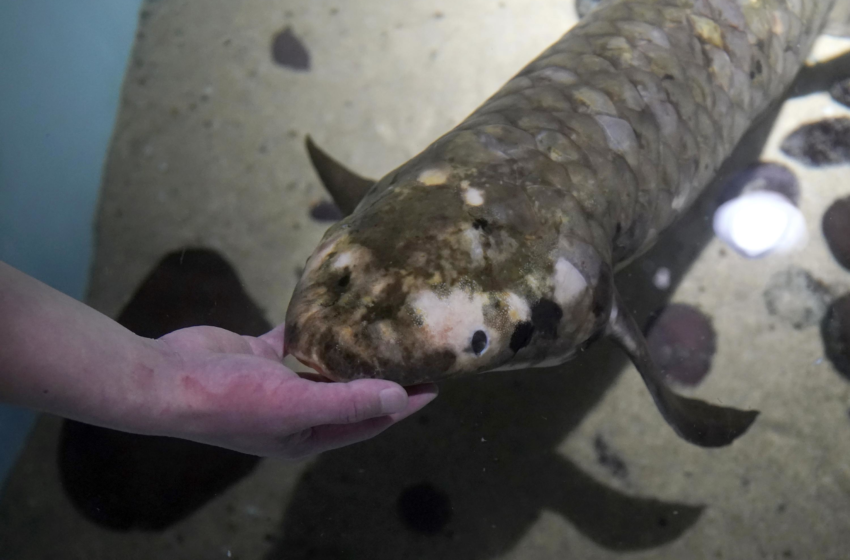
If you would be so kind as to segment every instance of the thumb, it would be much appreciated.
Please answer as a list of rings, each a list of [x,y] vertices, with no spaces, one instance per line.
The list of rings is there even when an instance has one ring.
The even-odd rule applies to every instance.
[[[316,383],[300,378],[297,383],[305,385],[305,390],[302,394],[297,407],[299,411],[299,420],[306,426],[316,426],[328,424],[350,424],[376,417],[399,413],[408,407],[408,393],[399,385],[390,381],[370,379],[357,380],[345,383]]]

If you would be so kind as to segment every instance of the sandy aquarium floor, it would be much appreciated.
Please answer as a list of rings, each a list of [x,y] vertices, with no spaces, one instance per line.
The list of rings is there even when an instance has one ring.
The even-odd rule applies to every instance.
[[[707,451],[682,442],[664,425],[635,371],[611,345],[602,343],[565,368],[495,374],[443,383],[440,397],[421,413],[372,441],[296,464],[255,459],[181,442],[127,436],[43,416],[9,481],[0,506],[0,557],[11,559],[172,559],[195,558],[290,559],[653,559],[846,558],[850,549],[850,381],[840,375],[824,351],[821,322],[831,301],[850,291],[850,272],[835,262],[821,232],[821,217],[834,200],[850,193],[850,166],[807,166],[778,149],[783,140],[801,124],[850,114],[822,91],[785,103],[760,158],[787,166],[797,178],[809,239],[803,250],[747,261],[713,237],[708,219],[718,200],[716,189],[651,252],[619,275],[618,283],[642,321],[671,301],[709,319],[715,348],[709,373],[697,387],[680,391],[763,412],[750,432],[729,448]],[[572,3],[561,0],[421,0],[414,2],[299,0],[148,0],[143,7],[102,189],[89,303],[147,337],[201,321],[254,334],[282,321],[301,266],[336,215],[306,157],[305,134],[360,174],[376,178],[413,155],[452,126],[576,21]],[[822,59],[850,50],[847,42],[823,39],[818,51]],[[737,155],[737,166],[759,155],[761,144],[755,133]],[[659,268],[670,271],[671,287],[659,283]]]

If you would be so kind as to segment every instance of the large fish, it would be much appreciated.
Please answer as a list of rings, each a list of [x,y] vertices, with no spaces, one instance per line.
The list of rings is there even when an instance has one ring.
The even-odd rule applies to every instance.
[[[784,94],[824,24],[834,0],[606,0],[458,126],[415,157],[375,183],[328,165],[322,178],[348,216],[330,228],[308,262],[286,314],[286,348],[300,360],[334,381],[376,376],[408,385],[447,377],[506,369],[552,366],[563,363],[600,336],[611,336],[633,360],[663,417],[684,439],[702,446],[728,445],[751,425],[758,412],[721,407],[674,394],[665,385],[649,355],[642,333],[620,301],[613,280],[614,272],[651,247],[661,232],[693,202],[754,120]],[[310,145],[314,161],[327,157]]]

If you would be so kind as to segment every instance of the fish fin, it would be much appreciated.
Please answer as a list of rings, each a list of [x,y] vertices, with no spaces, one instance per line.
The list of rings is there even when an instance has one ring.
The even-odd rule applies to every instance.
[[[819,92],[828,91],[832,85],[850,75],[850,53],[845,53],[811,65],[805,65],[799,72],[782,101],[788,98],[795,98]]]
[[[307,150],[314,168],[323,184],[342,213],[347,216],[351,213],[370,188],[375,184],[374,180],[361,177],[349,170],[317,146],[308,135],[305,142]]]
[[[634,320],[623,305],[618,294],[612,310],[607,333],[629,356],[641,375],[657,407],[668,424],[684,439],[694,444],[704,447],[720,447],[728,445],[747,430],[754,421],[759,413],[755,411],[746,411],[713,405],[703,401],[678,395],[668,388],[650,355],[646,340]]]

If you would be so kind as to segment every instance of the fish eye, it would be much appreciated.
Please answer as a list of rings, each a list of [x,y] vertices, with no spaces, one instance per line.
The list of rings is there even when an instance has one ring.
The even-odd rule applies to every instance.
[[[476,356],[480,356],[488,348],[489,342],[486,332],[481,330],[477,330],[472,336],[471,345],[472,350]]]
[[[350,276],[350,272],[346,272],[344,276],[341,277],[338,281],[338,285],[340,288],[344,288],[349,284],[351,275]]]

